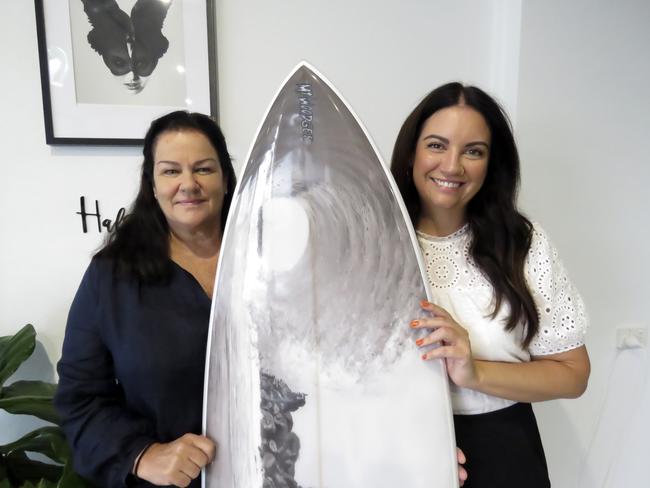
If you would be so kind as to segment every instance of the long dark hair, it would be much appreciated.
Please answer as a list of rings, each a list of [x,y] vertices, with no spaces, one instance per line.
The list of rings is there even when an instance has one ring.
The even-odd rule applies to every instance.
[[[526,330],[522,343],[526,348],[539,329],[539,319],[533,298],[525,280],[524,265],[531,244],[532,232],[532,223],[517,210],[516,201],[520,178],[519,158],[510,123],[506,113],[496,101],[479,88],[455,82],[446,84],[430,92],[409,115],[400,130],[394,147],[391,164],[391,170],[404,200],[412,222],[416,225],[421,211],[420,200],[413,179],[412,170],[416,145],[425,121],[435,112],[447,107],[463,104],[473,108],[483,116],[490,130],[491,140],[487,174],[482,187],[467,205],[466,214],[472,237],[470,252],[473,259],[492,284],[495,294],[494,307],[490,318],[495,318],[505,300],[510,306],[510,313],[504,328],[510,332],[520,323],[525,324]]]
[[[170,131],[198,131],[207,137],[217,153],[227,190],[224,199],[221,214],[221,228],[223,232],[236,183],[236,178],[224,136],[219,127],[210,117],[202,114],[183,111],[175,111],[153,121],[145,135],[139,192],[127,216],[109,236],[106,242],[95,256],[99,258],[110,258],[113,262],[114,270],[119,276],[136,280],[143,284],[154,284],[167,282],[171,272],[171,262],[169,258],[169,225],[154,196],[153,185],[154,150],[157,139],[162,133]]]

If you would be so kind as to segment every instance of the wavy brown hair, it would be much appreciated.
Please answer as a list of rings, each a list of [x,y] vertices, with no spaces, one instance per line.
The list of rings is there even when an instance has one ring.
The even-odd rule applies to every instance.
[[[433,114],[441,109],[462,103],[474,109],[483,116],[490,130],[491,140],[487,174],[482,187],[467,205],[466,214],[472,237],[470,253],[474,261],[486,276],[494,288],[494,307],[490,317],[494,319],[505,301],[510,306],[510,312],[505,324],[505,329],[511,332],[520,323],[525,324],[525,333],[522,343],[526,348],[539,329],[539,318],[532,295],[525,280],[524,265],[531,244],[532,232],[532,223],[519,212],[516,205],[517,193],[520,181],[520,167],[519,158],[510,122],[504,110],[495,100],[479,88],[455,82],[443,85],[429,93],[408,116],[400,129],[394,148],[391,163],[391,170],[404,200],[413,224],[417,225],[421,208],[420,199],[413,180],[412,170],[416,145],[425,121]]]

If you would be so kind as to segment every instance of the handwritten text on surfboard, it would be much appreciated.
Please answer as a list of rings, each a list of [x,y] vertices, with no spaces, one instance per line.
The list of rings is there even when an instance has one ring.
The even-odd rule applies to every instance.
[[[311,84],[307,83],[298,83],[296,86],[296,91],[298,95],[298,112],[299,116],[303,142],[310,143],[313,141],[313,107],[311,99],[313,94]]]

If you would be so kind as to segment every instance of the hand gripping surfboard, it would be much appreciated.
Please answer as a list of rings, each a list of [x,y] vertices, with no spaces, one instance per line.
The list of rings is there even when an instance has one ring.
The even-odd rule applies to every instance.
[[[414,342],[418,335],[408,327],[410,320],[421,315],[419,300],[428,296],[423,265],[415,235],[393,180],[355,115],[324,77],[306,63],[299,64],[289,76],[270,106],[250,151],[232,203],[223,240],[212,307],[204,391],[204,433],[218,443],[217,460],[204,471],[205,488],[447,488],[458,487],[454,435],[447,379],[442,362],[423,362]]]

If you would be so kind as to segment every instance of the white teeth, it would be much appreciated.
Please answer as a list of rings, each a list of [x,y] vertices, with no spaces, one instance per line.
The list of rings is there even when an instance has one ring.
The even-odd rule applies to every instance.
[[[459,188],[461,185],[461,183],[447,181],[434,178],[434,181],[440,186],[447,188]]]

